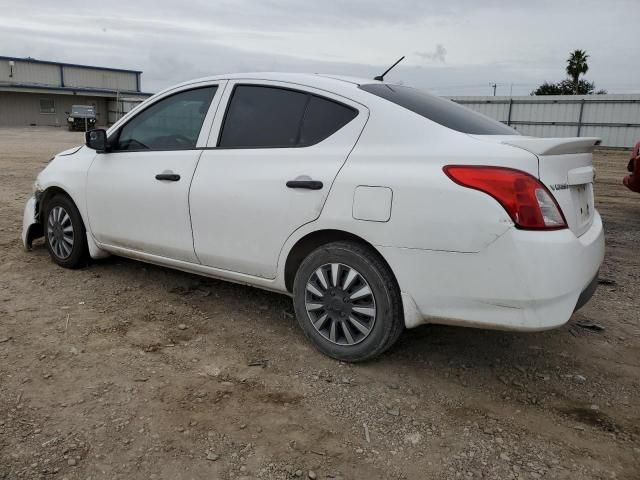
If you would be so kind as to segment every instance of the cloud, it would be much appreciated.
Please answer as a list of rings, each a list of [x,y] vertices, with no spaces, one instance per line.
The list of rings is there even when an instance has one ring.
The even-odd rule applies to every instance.
[[[608,0],[606,10],[601,0],[581,0],[579,9],[574,8],[577,0],[562,2],[550,0],[511,0],[506,8],[502,0],[450,0],[446,2],[425,2],[421,0],[326,0],[322,2],[298,0],[191,0],[179,4],[170,0],[111,0],[106,8],[82,0],[58,0],[52,3],[41,0],[0,0],[0,55],[32,57],[49,60],[143,70],[142,85],[146,91],[156,91],[183,80],[220,73],[250,71],[289,71],[334,73],[374,78],[403,54],[408,57],[385,78],[445,94],[488,94],[488,83],[514,84],[514,94],[526,94],[544,80],[564,77],[566,52],[573,48],[585,48],[590,55],[588,79],[612,92],[622,82],[640,85],[640,63],[627,61],[636,55],[638,17],[628,13],[637,11],[637,0]]]
[[[446,57],[447,51],[442,44],[438,43],[435,48],[434,52],[415,52],[416,55],[424,59],[436,62],[446,63]]]

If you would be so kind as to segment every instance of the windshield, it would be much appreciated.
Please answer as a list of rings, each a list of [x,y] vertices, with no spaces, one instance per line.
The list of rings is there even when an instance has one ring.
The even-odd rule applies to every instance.
[[[95,111],[93,106],[79,105],[74,105],[71,107],[71,111],[72,115],[81,116],[85,116],[89,117],[91,116],[95,116]]]
[[[453,102],[421,91],[412,87],[384,84],[366,84],[358,86],[360,89],[387,100],[448,128],[464,133],[480,135],[519,135],[518,132],[499,122]]]

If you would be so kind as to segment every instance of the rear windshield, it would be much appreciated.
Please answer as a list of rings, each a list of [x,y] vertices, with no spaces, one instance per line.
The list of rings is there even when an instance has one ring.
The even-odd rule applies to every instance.
[[[474,111],[448,100],[428,94],[417,89],[409,87],[385,84],[365,84],[358,87],[363,90],[394,103],[441,125],[463,133],[481,135],[518,135],[518,132],[497,121],[484,116]]]

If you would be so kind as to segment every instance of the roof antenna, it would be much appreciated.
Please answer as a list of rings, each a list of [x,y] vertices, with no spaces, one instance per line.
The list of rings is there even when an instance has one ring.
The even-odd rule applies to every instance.
[[[384,76],[388,73],[406,57],[404,56],[403,56],[398,60],[381,75],[374,77],[374,80],[380,81],[384,81]]]

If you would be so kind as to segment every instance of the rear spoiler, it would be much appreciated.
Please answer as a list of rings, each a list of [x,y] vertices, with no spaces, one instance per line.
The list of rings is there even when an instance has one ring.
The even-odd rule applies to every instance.
[[[545,138],[523,137],[518,138],[514,136],[515,138],[504,139],[501,143],[523,149],[537,155],[557,155],[581,153],[591,153],[601,143],[601,139],[596,137],[556,138]]]

